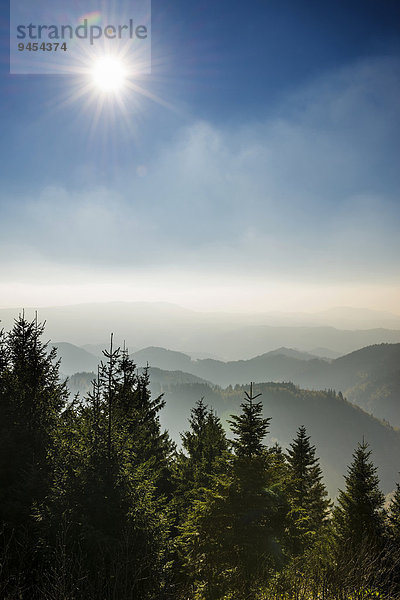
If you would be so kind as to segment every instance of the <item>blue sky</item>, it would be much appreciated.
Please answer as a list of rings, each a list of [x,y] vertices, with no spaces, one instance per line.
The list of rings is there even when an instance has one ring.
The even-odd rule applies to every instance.
[[[303,1],[199,2],[152,0],[153,72],[136,83],[146,92],[127,95],[123,111],[111,100],[96,121],[97,95],[73,97],[83,84],[82,79],[65,76],[9,76],[8,51],[8,3],[1,2],[0,140],[2,187],[0,194],[0,294],[2,306],[42,305],[100,300],[168,300],[193,308],[240,310],[314,310],[340,304],[398,311],[400,296],[399,272],[400,10],[399,2]]]

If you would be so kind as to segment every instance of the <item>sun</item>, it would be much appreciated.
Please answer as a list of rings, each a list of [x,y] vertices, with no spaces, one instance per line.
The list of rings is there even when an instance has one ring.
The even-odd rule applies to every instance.
[[[97,89],[104,93],[113,94],[120,92],[123,89],[127,82],[127,70],[122,60],[116,57],[106,56],[96,60],[91,72],[92,80]]]

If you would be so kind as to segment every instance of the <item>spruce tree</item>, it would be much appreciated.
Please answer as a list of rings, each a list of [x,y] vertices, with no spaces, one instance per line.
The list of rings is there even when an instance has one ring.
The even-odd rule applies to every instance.
[[[344,490],[340,490],[336,506],[333,511],[332,529],[333,533],[333,553],[331,558],[332,582],[336,588],[336,593],[340,592],[354,597],[358,596],[368,589],[371,595],[383,592],[387,572],[387,563],[385,555],[385,525],[384,496],[379,488],[379,481],[376,473],[377,469],[373,464],[368,444],[363,440],[354,451],[352,462],[348,468],[348,473],[345,478],[346,486]]]
[[[187,576],[188,570],[193,578],[197,569],[195,560],[188,560],[187,551],[193,539],[192,535],[196,530],[200,506],[206,506],[213,496],[213,491],[225,479],[229,464],[229,457],[228,444],[220,419],[204,402],[202,397],[192,409],[189,421],[190,428],[181,435],[183,449],[177,454],[175,466],[175,484],[174,501],[176,532],[178,537],[177,552],[175,558],[176,584],[181,591],[183,595],[191,592],[185,586],[191,581]]]
[[[58,451],[54,458],[56,476],[47,511],[52,515],[53,544],[56,548],[63,526],[68,528],[69,536],[66,553],[72,566],[69,570],[80,583],[77,592],[82,597],[117,597],[123,600],[138,597],[145,599],[160,598],[166,583],[166,565],[168,561],[168,546],[169,521],[166,503],[159,490],[161,465],[156,462],[159,458],[168,461],[168,457],[156,454],[163,439],[158,420],[159,399],[153,401],[148,390],[149,380],[147,371],[141,376],[126,354],[111,344],[109,350],[104,352],[105,362],[100,365],[98,378],[93,382],[93,391],[83,400],[63,413],[63,430],[60,435]],[[73,566],[73,556],[82,556],[80,565]]]
[[[129,436],[132,449],[131,459],[132,465],[137,467],[145,465],[156,487],[157,495],[170,497],[172,493],[172,460],[175,453],[175,445],[170,438],[168,432],[161,430],[159,414],[166,404],[162,395],[153,398],[150,389],[150,378],[148,365],[140,374],[136,369],[136,365],[128,355],[128,350],[123,350],[118,364],[119,382],[116,389],[115,402],[117,417]]]
[[[180,483],[178,493],[184,490],[193,498],[197,496],[200,489],[211,485],[213,476],[217,475],[225,469],[226,455],[228,448],[228,443],[222,425],[218,416],[204,404],[202,397],[192,410],[189,421],[190,429],[181,435],[183,450],[179,455],[177,466],[177,475]]]
[[[193,461],[200,462],[203,454],[204,444],[203,434],[205,430],[207,419],[209,413],[207,405],[204,402],[204,398],[201,398],[192,409],[189,420],[190,430],[181,434],[182,444],[188,455]]]
[[[0,355],[0,443],[2,447],[1,456],[8,458],[2,465],[1,478],[1,499],[2,519],[16,528],[31,517],[33,504],[40,502],[47,492],[49,481],[49,467],[47,458],[59,420],[60,413],[65,404],[67,396],[65,383],[60,380],[59,371],[59,364],[56,360],[56,348],[48,350],[47,344],[41,341],[45,325],[38,324],[36,319],[29,323],[21,314],[10,333],[2,337]]]
[[[44,559],[43,550],[44,546],[42,525],[36,518],[38,508],[44,501],[51,487],[51,470],[48,458],[53,449],[61,412],[65,404],[67,396],[65,383],[61,381],[55,349],[49,350],[47,344],[42,341],[44,326],[35,319],[30,322],[20,315],[9,334],[1,334],[0,345],[0,512],[2,547],[7,548],[7,555],[2,559],[3,573],[8,573],[8,582],[18,581],[28,597],[34,597],[34,591]],[[19,592],[3,587],[4,596],[18,596]]]
[[[200,597],[211,600],[227,597],[241,599],[253,597],[265,582],[272,569],[279,564],[281,553],[279,541],[283,530],[286,507],[279,489],[275,488],[270,466],[270,457],[264,441],[270,419],[262,418],[262,403],[254,401],[259,397],[253,395],[253,384],[250,393],[246,392],[241,414],[232,416],[230,421],[235,438],[232,443],[235,452],[230,461],[229,471],[215,479],[213,488],[206,491],[204,498],[196,502],[182,528],[181,543],[187,557],[186,564],[196,591]]]
[[[371,454],[367,442],[359,443],[353,455],[353,460],[348,469],[348,474],[345,478],[346,486],[345,491],[340,491],[337,505],[334,510],[334,529],[337,542],[350,548],[356,552],[366,546],[376,546],[381,541],[384,528],[384,496],[379,488],[379,480],[376,474],[377,470],[370,458]]]
[[[253,385],[251,382],[250,389],[250,394],[245,390],[245,401],[241,404],[242,412],[240,415],[231,415],[231,420],[227,422],[231,425],[231,429],[236,438],[232,443],[233,448],[237,457],[250,459],[263,453],[265,446],[263,442],[269,426],[270,418],[262,418],[262,402],[253,402],[262,394],[253,395]]]
[[[311,544],[327,519],[330,503],[327,497],[327,492],[322,480],[322,473],[318,459],[315,455],[315,446],[311,445],[309,437],[304,426],[298,429],[297,435],[287,452],[287,456],[289,475],[288,486],[291,508],[289,535],[288,543],[292,553],[299,554]]]

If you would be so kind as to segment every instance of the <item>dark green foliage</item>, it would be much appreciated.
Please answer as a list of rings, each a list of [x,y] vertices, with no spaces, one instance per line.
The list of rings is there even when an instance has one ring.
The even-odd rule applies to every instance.
[[[400,484],[396,484],[396,489],[389,508],[388,518],[389,536],[391,539],[400,550]]]
[[[378,466],[382,489],[386,494],[392,491],[399,470],[400,442],[400,431],[396,431],[375,419],[347,401],[334,392],[325,390],[305,390],[289,383],[259,383],[256,389],[263,393],[262,398],[267,416],[271,417],[270,431],[273,438],[278,440],[285,448],[289,446],[298,427],[304,423],[312,434],[324,472],[324,481],[331,497],[336,497],[338,488],[342,486],[342,474],[345,472],[356,441],[366,435],[374,449],[374,462]],[[238,412],[246,387],[237,386],[223,390],[217,387],[195,384],[178,386],[165,390],[165,397],[167,404],[164,417],[170,431],[183,431],[186,427],[186,421],[190,409],[200,397],[204,396],[206,402],[215,408],[224,424],[232,412]]]
[[[179,538],[176,557],[177,585],[183,592],[192,581],[188,571],[194,574],[191,570],[194,564],[187,556],[187,551],[190,545],[191,534],[196,528],[197,516],[199,508],[212,494],[211,490],[217,486],[228,471],[229,456],[227,439],[219,419],[215,413],[207,407],[201,398],[193,408],[189,421],[190,429],[181,434],[183,450],[177,456],[175,468],[175,498],[174,502],[176,518],[177,533],[182,532]]]
[[[200,495],[203,488],[208,488],[212,485],[213,477],[226,471],[228,444],[221,422],[217,415],[204,404],[201,398],[191,412],[191,416],[189,420],[190,430],[181,434],[182,444],[184,451],[179,453],[176,464],[177,496],[182,498],[178,508],[183,511]]]
[[[206,490],[203,498],[197,501],[182,528],[181,544],[187,558],[185,563],[195,597],[209,600],[221,598],[249,598],[253,596],[274,568],[279,565],[281,558],[279,538],[282,533],[286,506],[280,490],[274,484],[269,454],[263,441],[267,431],[269,420],[261,417],[262,406],[260,402],[254,403],[253,386],[242,405],[242,413],[238,416],[233,415],[231,421],[236,440],[232,443],[235,453],[231,458],[228,472],[215,478],[211,489]],[[203,419],[203,406],[199,405],[197,418]]]
[[[221,438],[218,445],[223,451],[227,446],[224,434],[218,418],[210,411],[204,403],[202,398],[197,402],[195,407],[191,410],[191,417],[189,421],[190,426],[190,430],[181,435],[183,448],[185,449],[188,455],[196,465],[200,465],[205,457],[209,463],[213,461],[214,456],[218,451],[217,447],[214,452],[212,445],[212,439],[214,431]]]
[[[47,351],[47,345],[41,341],[44,327],[35,320],[30,323],[21,315],[15,322],[13,329],[8,335],[1,334],[0,347],[0,500],[1,544],[5,549],[2,559],[3,571],[7,573],[8,581],[3,591],[11,594],[16,581],[25,591],[26,595],[32,594],[37,580],[36,567],[43,556],[43,548],[40,540],[41,528],[35,517],[38,505],[44,501],[51,479],[51,472],[48,457],[53,448],[53,440],[57,427],[59,414],[66,401],[65,385],[59,379],[59,365],[56,361],[56,350]],[[20,565],[21,561],[26,567],[21,573]]]
[[[398,483],[389,507],[387,517],[387,541],[386,548],[387,552],[386,569],[390,574],[389,581],[392,587],[396,589],[400,598],[400,486]]]
[[[20,317],[9,334],[0,333],[0,597],[10,600],[216,600],[285,600],[321,598],[339,600],[374,598],[396,600],[400,597],[400,486],[396,490],[387,516],[383,508],[383,498],[367,444],[358,444],[332,519],[316,452],[303,426],[285,455],[277,443],[268,448],[265,442],[271,418],[264,418],[260,394],[246,391],[240,414],[229,417],[234,440],[228,442],[220,418],[200,399],[191,411],[188,430],[182,434],[182,450],[177,452],[167,433],[161,430],[159,416],[165,402],[162,396],[150,393],[149,368],[138,371],[128,352],[110,345],[87,397],[68,400],[65,384],[60,380],[56,352],[41,341],[43,326]],[[309,400],[326,420],[333,403],[348,410],[347,402],[333,391],[307,392],[289,384],[261,384],[270,412],[283,398],[292,404],[286,419],[298,418],[298,406]],[[213,387],[213,398],[223,398],[224,413],[231,412],[232,400],[245,390],[239,386],[224,391]],[[198,390],[198,385],[190,384],[185,391]]]
[[[21,316],[16,320],[13,330],[6,336],[2,333],[0,364],[1,423],[3,435],[9,433],[18,455],[8,452],[8,459],[15,462],[14,468],[46,470],[46,458],[52,435],[57,423],[57,417],[66,400],[65,385],[59,381],[59,365],[55,362],[56,350],[47,351],[47,345],[41,341],[44,326],[34,322],[29,323]],[[18,443],[23,439],[23,444]]]
[[[171,463],[175,448],[167,432],[162,432],[159,420],[159,413],[165,404],[162,395],[153,399],[151,394],[148,367],[139,374],[134,362],[130,359],[127,350],[121,352],[118,350],[113,378],[114,384],[111,389],[115,429],[124,431],[129,438],[130,456],[131,465],[133,469],[141,465],[145,465],[159,496],[171,493]],[[103,364],[100,374],[100,380],[108,385],[106,389],[110,389],[108,370],[109,366]]]
[[[345,490],[339,492],[338,500],[333,512],[333,539],[334,543],[333,562],[335,566],[332,571],[335,579],[341,581],[340,585],[353,593],[362,587],[381,591],[387,583],[385,573],[389,572],[392,565],[387,561],[385,552],[384,523],[385,517],[384,508],[384,496],[379,488],[379,480],[376,473],[376,469],[371,460],[371,454],[367,442],[359,443],[353,454],[353,460],[348,469]]]
[[[370,459],[371,452],[368,448],[368,444],[364,441],[359,443],[353,455],[353,461],[348,470],[348,474],[345,478],[346,484],[345,490],[340,492],[337,505],[334,510],[334,521],[335,535],[339,544],[350,544],[356,552],[364,543],[376,544],[382,538],[384,526],[384,497],[379,488],[379,482],[374,465]]]
[[[355,404],[379,418],[390,422],[392,426],[400,427],[400,407],[398,401],[398,393],[400,378],[399,362],[400,356],[400,344],[377,344],[361,348],[369,343],[366,339],[355,346],[361,349],[331,361],[315,358],[308,354],[284,348],[245,360],[224,362],[210,359],[191,360],[189,356],[159,348],[149,348],[137,353],[138,360],[142,361],[146,358],[152,365],[160,368],[188,373],[225,387],[233,383],[245,384],[249,381],[291,381],[302,387],[311,388],[342,390],[345,397]]]
[[[47,351],[47,345],[40,340],[45,327],[34,321],[29,323],[20,315],[8,337],[2,336],[0,387],[1,401],[0,405],[2,433],[13,447],[8,446],[8,471],[11,478],[20,479],[22,471],[27,474],[32,486],[38,486],[38,493],[41,486],[40,481],[47,478],[47,453],[51,444],[52,436],[57,425],[58,416],[66,400],[66,392],[65,385],[59,381],[59,364],[55,362],[56,350]],[[3,492],[9,486],[1,485]],[[11,488],[13,484],[9,481]]]
[[[168,512],[161,488],[168,479],[171,445],[167,435],[160,432],[158,413],[162,405],[160,397],[152,401],[148,388],[148,373],[139,376],[127,353],[114,350],[111,342],[110,350],[104,352],[106,362],[101,364],[98,377],[86,401],[65,412],[62,419],[63,429],[60,435],[58,451],[54,458],[55,470],[55,484],[47,508],[54,517],[53,526],[56,536],[60,536],[60,525],[69,524],[69,540],[66,546],[67,556],[82,555],[83,565],[75,576],[83,581],[79,593],[95,598],[102,590],[108,590],[105,597],[132,598],[159,598],[165,584],[168,547]]]
[[[261,418],[262,410],[262,405],[261,401],[255,403],[254,400],[262,394],[253,397],[253,384],[251,384],[250,395],[245,390],[246,400],[241,404],[242,412],[239,416],[233,414],[229,423],[236,438],[232,443],[236,456],[251,458],[261,454],[264,448],[263,440],[268,430],[270,419]]]
[[[318,459],[315,455],[315,446],[311,445],[309,436],[307,436],[305,427],[299,427],[296,438],[287,451],[288,470],[289,474],[288,489],[291,507],[288,543],[291,550],[295,555],[302,552],[314,542],[316,536],[321,530],[327,519],[330,503],[327,497],[327,492],[322,480],[322,473]]]

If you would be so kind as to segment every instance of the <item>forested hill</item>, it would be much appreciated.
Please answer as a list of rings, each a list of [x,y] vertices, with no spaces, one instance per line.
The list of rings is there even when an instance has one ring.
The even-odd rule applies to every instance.
[[[182,370],[222,386],[248,383],[252,381],[290,381],[309,389],[334,389],[341,392],[350,400],[378,418],[387,420],[391,425],[400,428],[400,344],[381,344],[366,347],[331,361],[314,358],[307,354],[284,348],[264,354],[248,360],[226,362],[208,359],[194,361],[187,355],[158,348],[148,348],[134,354],[134,358],[138,365],[146,364],[163,369]]]
[[[276,440],[285,447],[289,445],[299,424],[304,425],[317,446],[330,495],[336,496],[338,488],[343,488],[348,458],[357,442],[365,438],[371,446],[379,473],[383,490],[387,493],[393,490],[398,476],[400,451],[400,433],[369,415],[332,391],[313,391],[301,389],[292,384],[274,383],[263,383],[255,386],[256,393],[261,393],[264,415],[271,418],[269,441],[270,445]],[[222,389],[199,383],[166,386],[162,388],[165,394],[166,407],[161,415],[162,424],[167,428],[175,439],[179,439],[179,432],[185,430],[191,407],[203,396],[205,402],[214,408],[225,424],[231,413],[239,412],[244,393],[248,386],[238,386]],[[158,393],[161,389],[155,385],[153,390]]]
[[[167,371],[153,367],[149,367],[148,371],[150,378],[152,390],[156,394],[160,394],[162,391],[170,386],[174,386],[182,384],[204,384],[208,386],[214,387],[213,384],[203,379],[181,371]],[[70,394],[74,395],[78,393],[82,397],[86,395],[91,389],[93,380],[96,376],[94,371],[90,372],[81,372],[75,373],[68,378],[68,387]],[[138,371],[142,373],[145,369],[141,368]]]
[[[290,349],[282,348],[278,351],[272,351],[250,359],[225,362],[221,360],[209,359],[192,360],[190,356],[161,348],[150,347],[133,354],[132,357],[139,366],[144,366],[147,362],[151,366],[169,370],[181,370],[203,378],[222,386],[247,383],[251,381],[272,381],[293,380],[295,376],[301,375],[308,367],[310,360],[323,367],[327,362],[304,353],[296,352]]]
[[[148,362],[151,366],[169,370],[181,370],[214,382],[219,385],[239,384],[254,380],[260,381],[290,379],[308,387],[331,387],[341,389],[346,389],[356,384],[362,379],[368,379],[393,373],[400,367],[400,344],[375,344],[361,349],[333,360],[326,360],[304,353],[283,348],[263,354],[247,360],[230,361],[226,362],[212,359],[192,360],[189,355],[160,348],[149,347],[131,355],[140,367]]]
[[[151,377],[154,384],[208,381],[223,386],[268,381],[276,382],[289,381],[308,389],[334,389],[342,392],[346,398],[378,418],[388,421],[393,427],[400,428],[400,344],[380,344],[370,346],[333,360],[317,359],[308,354],[286,348],[281,348],[248,360],[226,362],[210,359],[193,360],[189,355],[160,348],[152,347],[144,349],[134,354],[133,358],[139,366],[149,364],[152,370]],[[58,344],[59,354],[62,358],[62,371],[67,374],[72,374],[76,371],[95,371],[97,363],[100,359],[70,344]],[[75,377],[71,379],[71,387],[73,391],[87,391],[91,377],[87,376],[85,380],[80,377],[78,383]]]
[[[281,598],[315,598],[324,596],[333,600],[370,597],[386,600],[399,599],[400,531],[400,486],[395,487],[400,451],[400,433],[374,419],[333,391],[307,391],[290,384],[264,383],[222,388],[181,372],[139,369],[127,352],[110,343],[90,393],[71,402],[55,351],[43,342],[44,325],[19,317],[10,333],[0,332],[0,549],[0,585],[5,599],[99,598],[125,600],[192,599],[207,600]],[[327,481],[332,498],[342,488],[333,511],[323,481]],[[94,375],[89,373],[74,377],[81,386]],[[394,493],[386,511],[382,491]],[[182,443],[178,450],[163,425]],[[298,573],[306,573],[306,579],[298,580]]]
[[[308,387],[319,387],[322,385],[329,387],[340,388],[345,390],[363,381],[390,376],[394,373],[400,370],[400,344],[378,344],[366,347],[359,350],[338,358],[329,363],[324,364],[320,362],[318,364],[314,361],[309,362],[306,369],[298,378],[299,383]]]
[[[306,425],[317,445],[330,495],[335,496],[338,488],[343,486],[343,477],[349,457],[355,444],[365,438],[371,444],[385,494],[393,490],[399,469],[400,443],[400,432],[394,430],[344,399],[342,396],[331,391],[314,391],[302,389],[290,383],[261,383],[256,385],[256,390],[261,393],[265,416],[272,417],[269,436],[270,445],[276,440],[286,448],[290,443],[298,424]],[[187,373],[150,368],[150,385],[153,395],[163,394],[167,404],[161,413],[161,422],[176,442],[180,443],[180,433],[186,429],[191,408],[202,396],[207,404],[215,409],[226,427],[227,420],[232,413],[238,412],[244,392],[249,387],[245,385],[228,386],[225,390]],[[71,376],[69,384],[73,392],[87,390],[93,374],[82,374]]]
[[[225,362],[209,359],[193,360],[187,355],[158,348],[149,348],[135,354],[134,359],[139,364],[151,363],[150,377],[153,394],[165,393],[166,407],[161,414],[163,424],[179,443],[181,431],[185,430],[191,407],[203,396],[225,421],[231,413],[239,409],[244,390],[250,381],[292,381],[306,389],[299,389],[290,384],[274,383],[262,383],[257,387],[262,390],[265,416],[272,416],[270,439],[277,439],[284,446],[288,446],[298,424],[304,424],[317,442],[330,493],[336,495],[338,487],[342,486],[347,462],[355,443],[365,438],[371,443],[385,493],[392,491],[399,470],[400,434],[337,395],[317,390],[322,389],[342,390],[344,397],[371,413],[400,428],[400,344],[382,344],[367,347],[332,361],[317,359],[283,348],[246,361]],[[70,384],[73,391],[87,391],[92,374],[71,377]],[[213,385],[214,382],[223,384],[226,390]]]

